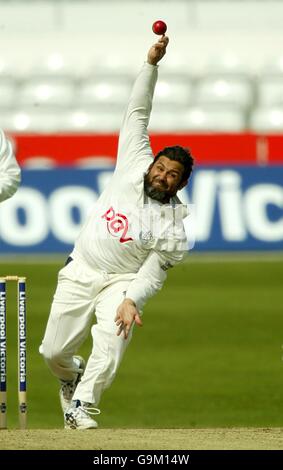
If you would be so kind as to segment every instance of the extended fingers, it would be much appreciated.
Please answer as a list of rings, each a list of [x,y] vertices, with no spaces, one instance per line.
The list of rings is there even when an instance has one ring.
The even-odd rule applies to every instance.
[[[134,319],[135,323],[139,326],[143,326],[143,324],[141,319],[139,315],[137,314],[136,314]]]
[[[121,336],[120,335],[123,331],[124,335],[124,339],[126,340],[128,336],[131,326],[132,325],[126,325],[122,322],[119,327],[117,332],[117,336]]]
[[[123,331],[124,337],[126,340],[127,338],[129,333],[134,320],[134,319],[130,322],[125,322],[120,319],[119,318],[116,322],[117,328],[118,326],[117,336],[120,336]]]
[[[117,336],[119,336],[122,332],[124,329],[124,327],[123,322],[119,327],[117,332]]]

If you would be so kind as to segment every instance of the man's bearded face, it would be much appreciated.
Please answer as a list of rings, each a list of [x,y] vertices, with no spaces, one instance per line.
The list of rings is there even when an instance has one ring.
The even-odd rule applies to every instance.
[[[181,183],[184,170],[183,165],[179,162],[168,158],[164,156],[160,156],[157,161],[151,164],[144,178],[144,186],[146,195],[151,198],[163,203],[168,203],[171,197],[175,196],[178,190],[185,186],[186,182]]]

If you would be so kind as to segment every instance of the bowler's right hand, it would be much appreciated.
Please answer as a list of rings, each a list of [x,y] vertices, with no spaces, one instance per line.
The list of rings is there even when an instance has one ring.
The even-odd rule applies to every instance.
[[[153,65],[157,65],[158,62],[162,59],[166,52],[167,44],[168,46],[169,39],[168,37],[164,35],[159,40],[159,41],[152,46],[149,51],[147,60],[149,64]]]

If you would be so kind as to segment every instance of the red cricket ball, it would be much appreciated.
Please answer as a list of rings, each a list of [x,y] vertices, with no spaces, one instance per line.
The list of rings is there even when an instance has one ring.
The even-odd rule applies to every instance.
[[[158,20],[153,23],[152,28],[153,32],[158,35],[163,35],[165,34],[167,30],[167,26],[165,22],[161,20]]]

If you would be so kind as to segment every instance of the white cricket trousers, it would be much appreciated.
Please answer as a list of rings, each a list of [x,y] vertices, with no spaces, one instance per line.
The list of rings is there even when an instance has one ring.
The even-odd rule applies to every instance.
[[[132,329],[126,341],[123,335],[117,336],[118,328],[114,321],[117,309],[123,300],[130,281],[135,278],[134,274],[110,274],[91,270],[79,260],[73,260],[59,271],[58,282],[45,333],[40,350],[54,375],[63,380],[70,381],[76,379],[78,367],[73,360],[73,356],[86,338],[91,328],[93,340],[93,348],[81,380],[76,389],[73,399],[79,400],[98,405],[103,391],[110,386],[114,378],[124,353],[132,335]],[[91,327],[94,318],[94,311],[97,320],[96,324]]]

